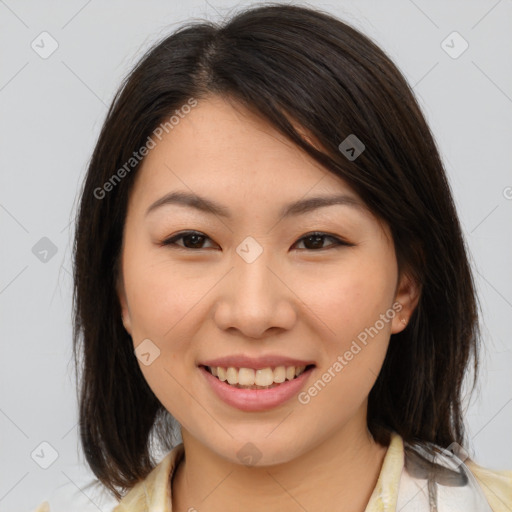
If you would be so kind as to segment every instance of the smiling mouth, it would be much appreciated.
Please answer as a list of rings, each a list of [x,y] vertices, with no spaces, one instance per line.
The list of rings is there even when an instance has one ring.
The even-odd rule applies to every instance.
[[[298,367],[291,366],[287,367],[283,366],[257,370],[246,368],[237,368],[231,367],[227,368],[219,367],[200,366],[203,368],[219,380],[235,388],[242,389],[269,389],[277,387],[286,382],[294,380],[304,373],[315,367],[314,363],[309,365]]]

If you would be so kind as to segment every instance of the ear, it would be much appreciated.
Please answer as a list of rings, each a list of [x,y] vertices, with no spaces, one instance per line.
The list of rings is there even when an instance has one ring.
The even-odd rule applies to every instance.
[[[125,291],[123,279],[120,272],[116,285],[116,289],[118,297],[120,304],[122,316],[122,321],[124,326],[126,330],[130,335],[132,334],[131,327],[131,316],[129,310]]]
[[[418,304],[421,293],[421,286],[411,275],[406,272],[404,272],[400,278],[395,296],[394,304],[397,304],[392,308],[397,312],[392,321],[391,332],[393,334],[401,332],[406,328],[413,313]]]

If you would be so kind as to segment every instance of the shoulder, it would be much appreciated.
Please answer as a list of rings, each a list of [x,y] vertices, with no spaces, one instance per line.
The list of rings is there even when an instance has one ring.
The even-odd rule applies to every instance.
[[[46,500],[45,502],[41,503],[33,512],[51,512],[49,504]]]
[[[487,468],[481,466],[472,461],[468,460],[466,464],[479,483],[493,511],[494,512],[510,512],[512,509],[512,470],[494,470]]]
[[[40,504],[33,512],[58,512],[69,511],[72,504],[75,512],[95,512],[99,510],[117,512],[134,512],[142,510],[152,511],[160,511],[169,510],[171,496],[170,479],[176,467],[184,456],[184,445],[180,443],[171,450],[153,469],[146,478],[140,481],[119,501],[100,489],[93,493],[90,482],[87,486],[87,495],[81,490],[82,486],[71,488],[71,483],[61,486],[59,492],[55,492],[45,501]]]
[[[171,496],[170,481],[175,469],[183,457],[184,453],[184,445],[181,443],[172,449],[154,469],[149,473],[145,479],[138,482],[122,499],[113,512],[133,512],[141,510],[154,511],[159,511],[168,510],[171,502]]]
[[[411,482],[417,487],[426,487],[424,508],[430,501],[435,500],[452,510],[499,512],[512,512],[512,470],[495,470],[483,467],[468,457],[464,450],[443,449],[439,446],[431,443],[414,443],[407,446],[405,460],[405,473],[404,484]],[[403,485],[403,490],[415,491],[414,486]],[[411,499],[421,494],[414,491]],[[432,482],[438,484],[433,487]],[[464,508],[458,508],[463,504]]]
[[[106,512],[111,510],[119,501],[95,478],[88,472],[80,473],[72,466],[61,472],[62,476],[58,475],[55,479],[53,489],[49,491],[45,498],[32,512],[69,512],[71,509],[74,512],[97,512],[101,510]]]

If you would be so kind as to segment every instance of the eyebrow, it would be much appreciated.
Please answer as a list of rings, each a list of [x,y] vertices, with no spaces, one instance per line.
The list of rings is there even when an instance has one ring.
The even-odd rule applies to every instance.
[[[165,205],[174,204],[193,208],[203,212],[226,218],[231,219],[232,215],[228,208],[210,199],[188,192],[175,191],[167,194],[150,205],[146,212],[145,216],[159,208]],[[280,217],[285,218],[304,214],[319,208],[335,205],[342,205],[360,208],[364,208],[364,205],[354,197],[349,195],[336,195],[332,196],[321,196],[302,199],[284,206],[280,212]]]

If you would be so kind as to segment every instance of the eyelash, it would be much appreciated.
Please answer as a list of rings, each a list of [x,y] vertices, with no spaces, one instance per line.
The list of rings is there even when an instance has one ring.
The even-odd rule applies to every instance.
[[[328,249],[336,248],[342,246],[351,247],[355,245],[332,235],[322,232],[311,232],[300,238],[296,243],[311,237],[319,237],[332,239],[335,243],[329,246],[318,249],[299,249],[302,250],[306,250],[316,252]],[[165,240],[160,243],[161,246],[174,246],[173,248],[184,250],[198,251],[204,249],[203,247],[194,249],[178,245],[175,242],[184,238],[190,235],[198,235],[203,238],[208,239],[210,238],[203,233],[196,231],[185,231],[187,232],[182,232],[170,238]]]

